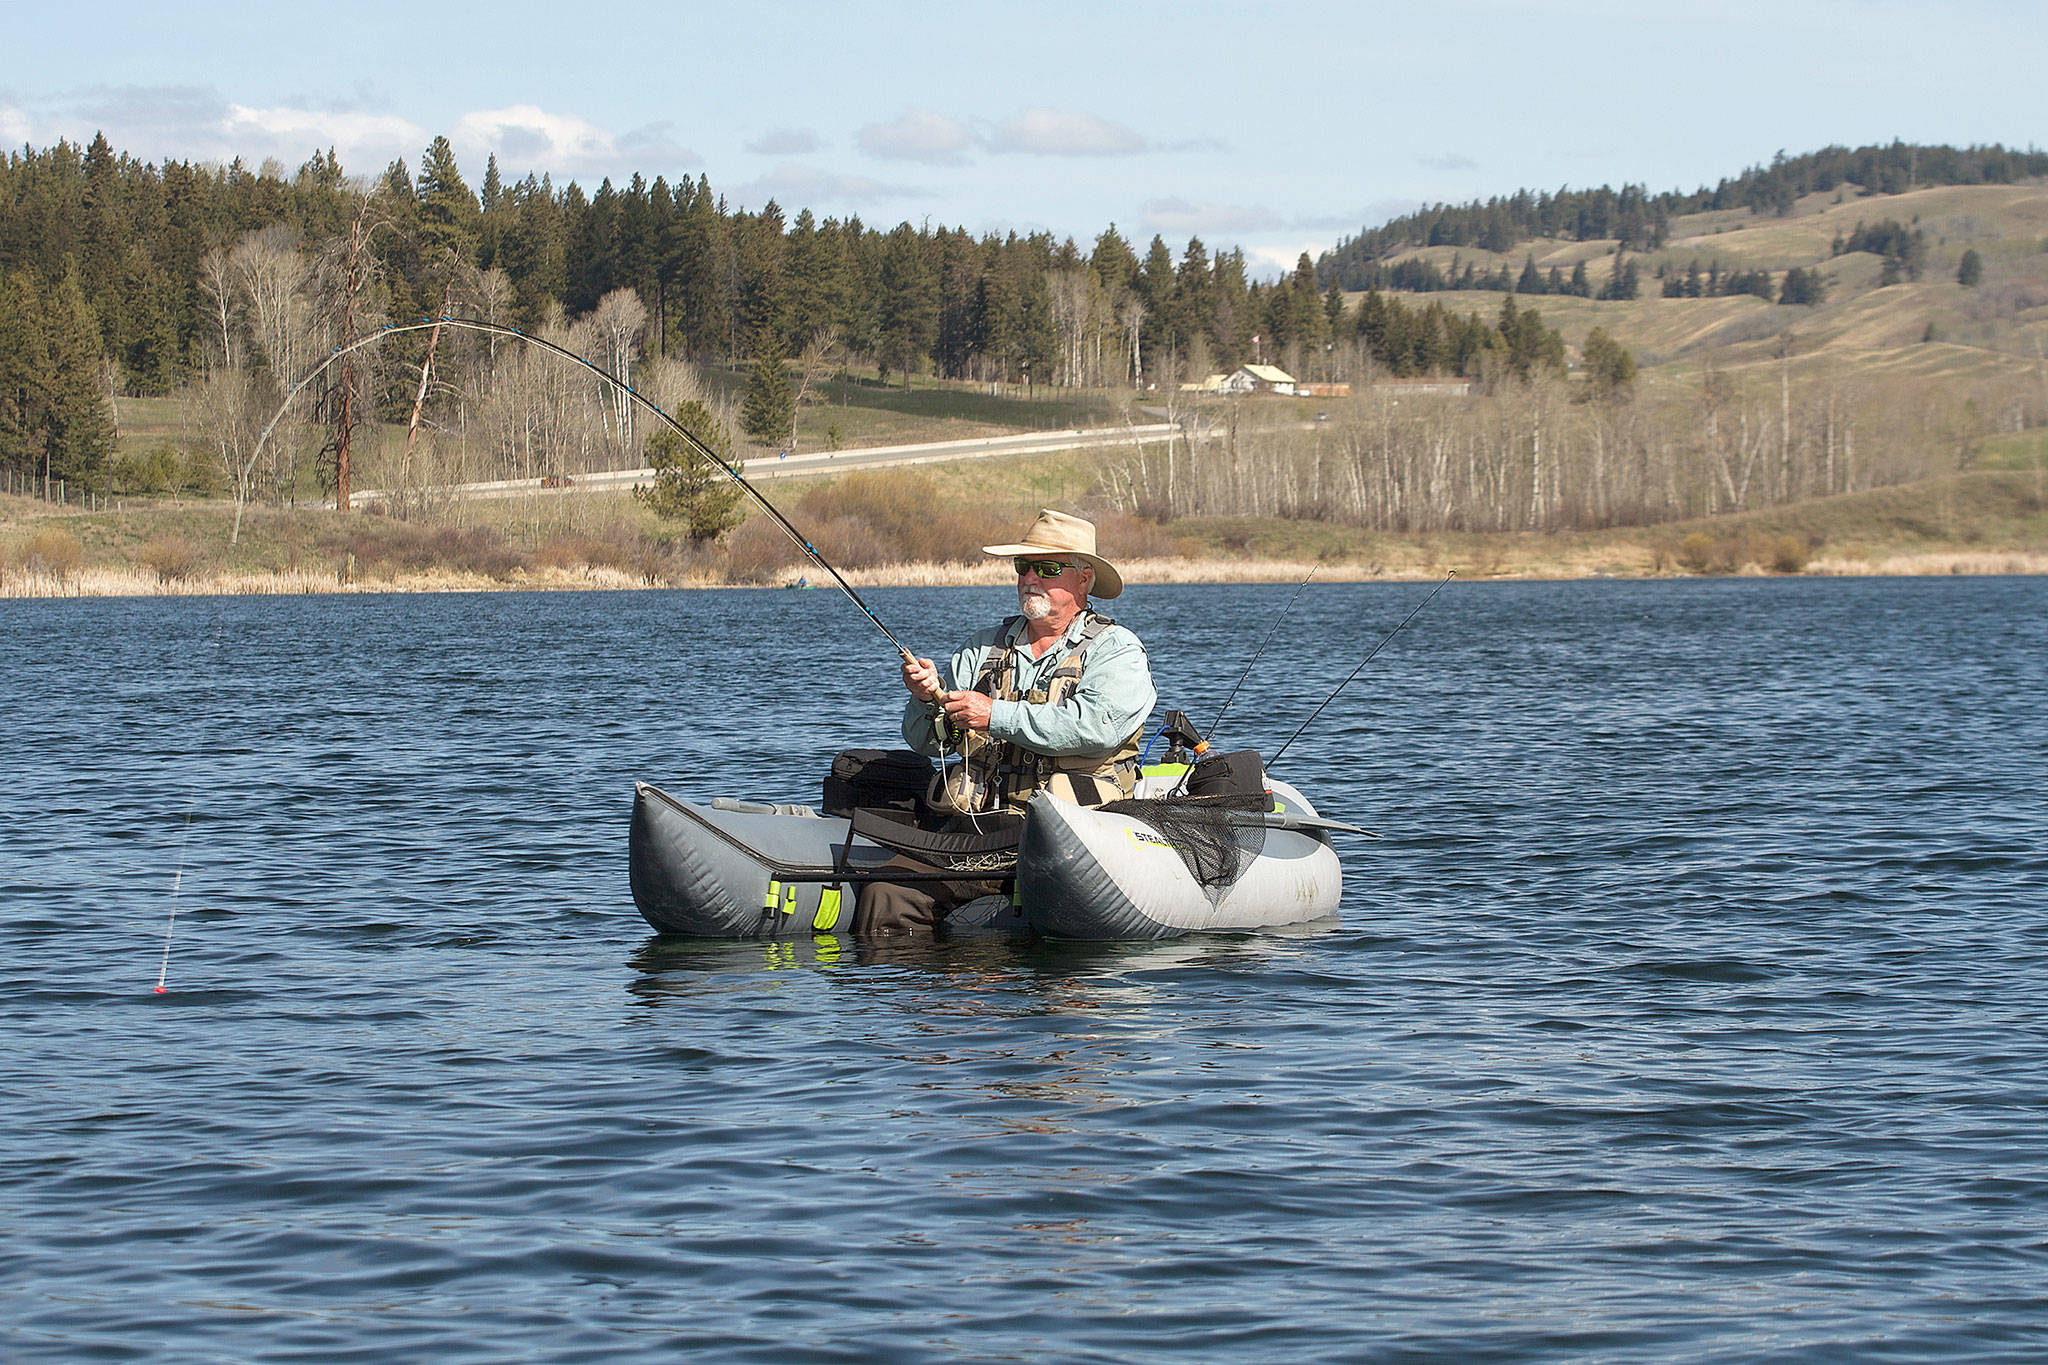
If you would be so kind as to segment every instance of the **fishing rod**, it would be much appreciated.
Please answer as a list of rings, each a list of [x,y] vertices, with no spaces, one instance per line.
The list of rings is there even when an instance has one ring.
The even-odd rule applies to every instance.
[[[296,397],[332,364],[354,351],[394,335],[446,326],[510,338],[542,348],[585,368],[651,412],[702,456],[724,473],[791,538],[807,557],[831,576],[841,591],[908,661],[917,658],[881,620],[846,579],[784,515],[734,466],[718,455],[709,445],[663,409],[622,379],[575,352],[552,341],[506,325],[446,316],[413,323],[395,324],[332,350],[329,356],[293,386],[262,431],[248,465],[253,468],[270,434]]]
[[[1208,730],[1201,738],[1204,744],[1215,734],[1235,697],[1294,604],[1302,591],[1319,570],[1319,565],[1313,567],[1275,619],[1266,636],[1240,675]]]
[[[1455,576],[1454,568],[1446,576],[1404,619],[1384,635],[1365,657],[1311,714],[1265,765],[1268,772],[1294,742],[1336,697],[1402,629],[1406,627]]]

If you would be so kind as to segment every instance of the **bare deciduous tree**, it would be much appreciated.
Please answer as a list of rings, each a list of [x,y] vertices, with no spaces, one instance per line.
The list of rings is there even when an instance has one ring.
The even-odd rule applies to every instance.
[[[590,342],[589,359],[629,385],[632,381],[632,369],[646,331],[648,312],[635,291],[627,287],[605,294],[587,319]],[[607,417],[607,432],[615,451],[622,453],[637,448],[634,441],[634,411],[630,395],[613,385],[601,383],[601,398]]]

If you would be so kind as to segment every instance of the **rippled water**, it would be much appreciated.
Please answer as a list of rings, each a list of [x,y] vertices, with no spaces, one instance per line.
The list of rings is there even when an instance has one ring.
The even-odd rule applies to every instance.
[[[1965,579],[1453,585],[1355,683],[1279,767],[1331,814],[1387,835],[1349,844],[1341,926],[1146,946],[709,944],[654,939],[632,909],[624,861],[633,777],[689,794],[807,799],[832,750],[891,737],[897,701],[888,646],[830,592],[0,602],[0,1134],[0,1346],[9,1360],[919,1360],[2036,1358],[2048,1344],[2048,718],[2048,582]],[[1310,585],[1219,736],[1269,753],[1427,585]],[[1148,639],[1164,695],[1205,722],[1293,588],[1136,588],[1115,608]],[[931,653],[1003,607],[990,589],[875,592],[884,620]]]

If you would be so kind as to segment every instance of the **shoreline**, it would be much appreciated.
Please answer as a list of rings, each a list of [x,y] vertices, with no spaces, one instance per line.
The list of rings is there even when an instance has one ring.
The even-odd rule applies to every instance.
[[[1448,562],[1400,565],[1240,559],[1136,559],[1121,567],[1131,587],[1159,584],[1299,583],[1313,575],[1318,582],[1431,582],[1454,570],[1464,582],[1542,582],[1711,578],[1807,578],[2048,575],[2048,554],[2019,550],[1973,550],[1885,554],[1880,557],[1819,556],[1797,573],[1771,572],[1754,565],[1725,574],[1695,574],[1644,564],[1617,564],[1609,554],[1600,563],[1533,563],[1510,568]],[[344,582],[336,574],[301,571],[216,574],[166,581],[140,569],[86,568],[60,579],[12,568],[0,582],[0,598],[186,597],[562,591],[777,590],[795,587],[794,583],[735,583],[709,577],[651,584],[635,573],[604,567],[521,570],[506,577],[433,570]],[[914,563],[841,571],[855,588],[1001,586],[1013,580],[1006,564]],[[835,586],[828,578],[808,586],[828,589]]]

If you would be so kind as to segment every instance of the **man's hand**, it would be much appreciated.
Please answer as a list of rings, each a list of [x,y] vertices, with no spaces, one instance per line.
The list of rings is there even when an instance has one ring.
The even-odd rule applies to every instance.
[[[935,663],[931,658],[912,659],[906,655],[902,660],[901,669],[904,684],[914,699],[927,704],[939,703],[944,697]]]
[[[991,698],[986,694],[976,691],[955,690],[943,694],[943,703],[946,715],[956,728],[966,730],[987,730],[990,722]]]

